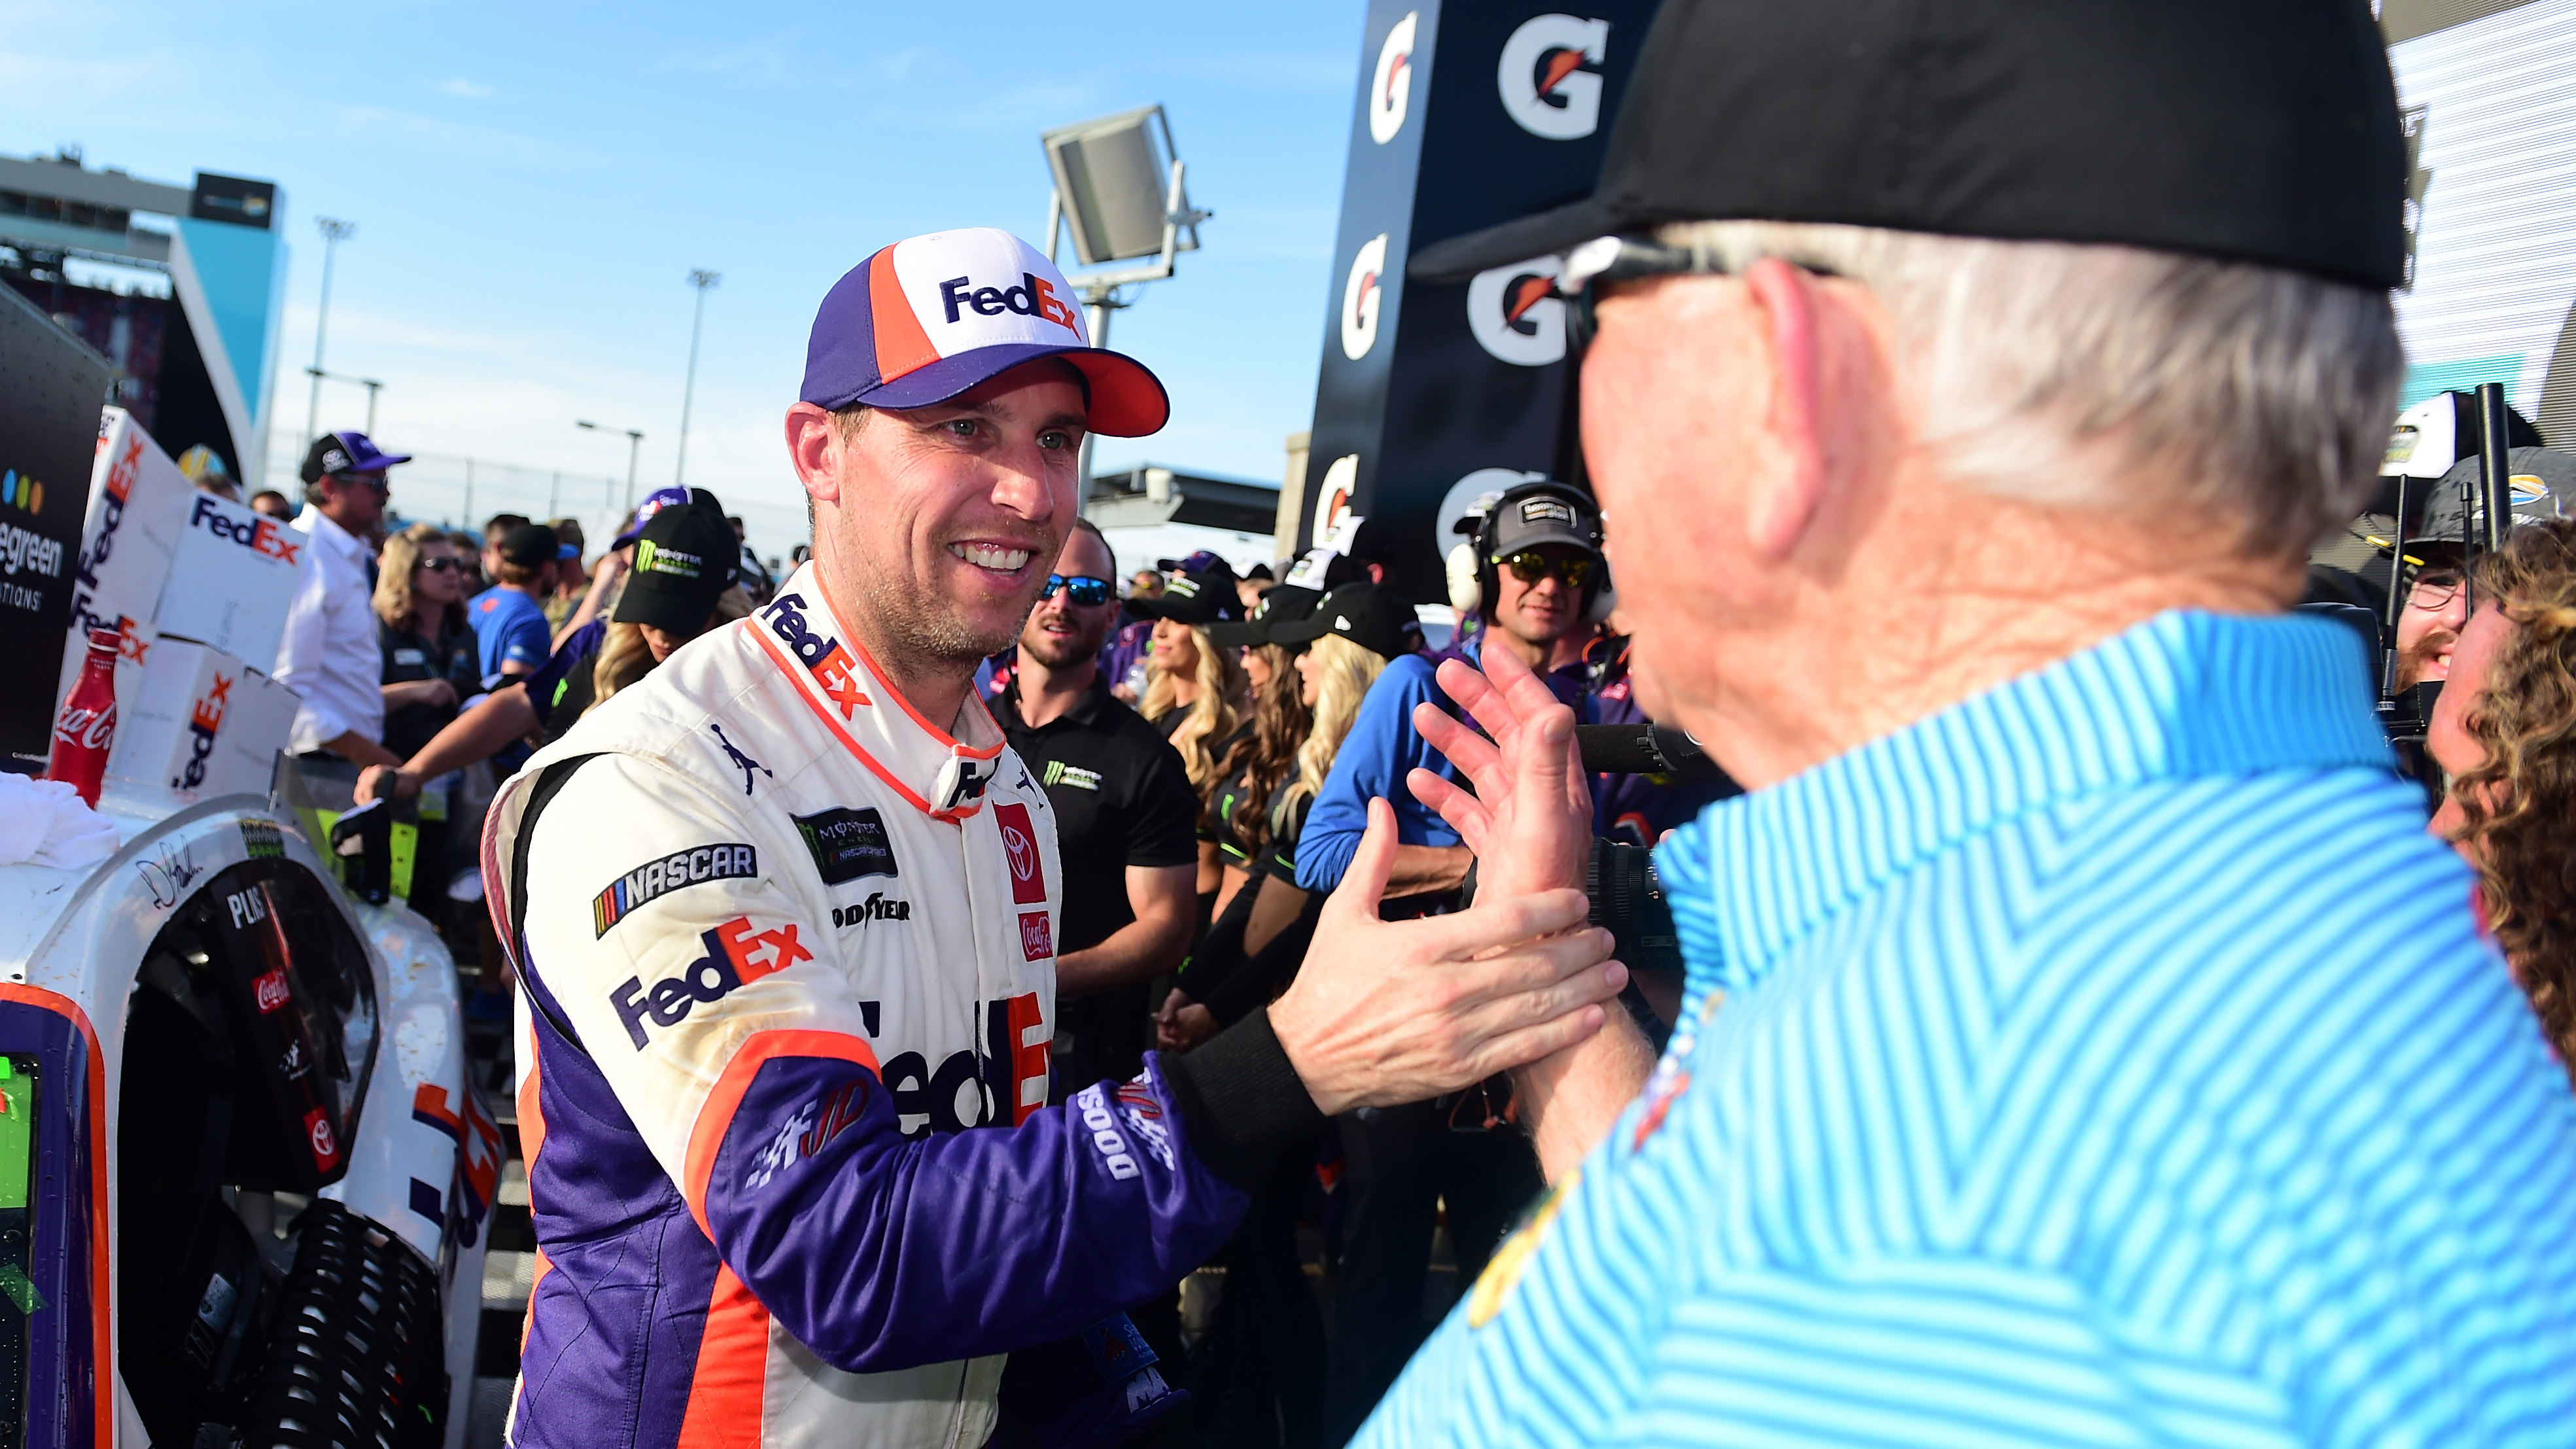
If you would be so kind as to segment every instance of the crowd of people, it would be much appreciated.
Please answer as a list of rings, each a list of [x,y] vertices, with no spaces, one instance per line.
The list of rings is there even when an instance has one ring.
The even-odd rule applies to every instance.
[[[479,1021],[507,1019],[510,966],[483,917],[475,862],[480,810],[495,785],[540,745],[712,624],[745,615],[774,585],[744,537],[744,524],[707,491],[669,488],[648,495],[594,560],[579,520],[497,513],[475,534],[421,521],[402,525],[390,509],[392,470],[409,461],[351,430],[317,437],[301,466],[305,502],[299,511],[273,489],[254,494],[251,505],[315,539],[314,564],[301,581],[274,668],[300,700],[290,744],[306,777],[326,798],[345,788],[350,804],[401,800],[416,832],[407,902],[447,932],[461,959],[478,963],[478,988],[467,1009]],[[220,472],[200,468],[196,486],[220,495],[233,486]]]
[[[318,546],[281,669],[306,697],[297,747],[351,765],[357,800],[424,798],[473,761],[513,766],[484,830],[522,1005],[522,1121],[541,1248],[512,1427],[518,1443],[659,1442],[726,1429],[748,1439],[1235,1444],[2555,1442],[2576,1413],[2576,1095],[2576,521],[2563,517],[2576,460],[2522,440],[2498,548],[2415,507],[2356,523],[2399,391],[2401,135],[2379,36],[2358,7],[2209,7],[2144,28],[2097,13],[2005,11],[1890,38],[1867,7],[1701,3],[1659,13],[1590,199],[1415,252],[1410,275],[1437,284],[1552,255],[1580,363],[1585,488],[1536,480],[1477,501],[1450,574],[1460,629],[1435,647],[1391,577],[1384,529],[1244,577],[1213,552],[1138,567],[1073,511],[1081,434],[1151,434],[1171,404],[1140,362],[1092,346],[1042,254],[989,229],[915,236],[854,266],[820,305],[786,439],[814,511],[814,553],[761,600],[711,499],[660,497],[585,575],[579,542],[512,518],[469,540],[405,530],[375,559],[377,658],[337,657],[392,459],[355,434],[317,444],[298,521]],[[1582,770],[1574,729],[1649,719],[1703,743],[1737,786]],[[1599,861],[1641,846],[1674,972],[1613,962]],[[1178,1284],[1221,1268],[1216,1308],[1184,1346]],[[2396,696],[2436,684],[2406,781]],[[1444,1240],[1464,1294],[1434,1329],[1428,1269]],[[2378,571],[2313,565],[2315,540],[2349,531]]]

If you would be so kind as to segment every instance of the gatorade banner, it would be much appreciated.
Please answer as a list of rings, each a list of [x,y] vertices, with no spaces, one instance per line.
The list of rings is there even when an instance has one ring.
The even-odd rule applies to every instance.
[[[1442,531],[1478,492],[1532,475],[1566,477],[1571,462],[1564,302],[1554,293],[1554,258],[1538,258],[1450,286],[1409,285],[1403,275],[1408,256],[1421,246],[1590,195],[1624,86],[1657,5],[1651,0],[1623,0],[1560,10],[1538,1],[1444,5],[1435,0],[1372,0],[1364,32],[1341,216],[1327,306],[1313,431],[1297,544],[1318,543],[1351,511],[1382,520],[1396,551],[1389,582],[1419,603],[1445,598],[1441,558],[1454,540]]]
[[[34,775],[45,770],[64,648],[101,408],[112,375],[107,361],[61,329],[11,288],[0,287],[0,675],[11,682],[0,694],[0,767]]]

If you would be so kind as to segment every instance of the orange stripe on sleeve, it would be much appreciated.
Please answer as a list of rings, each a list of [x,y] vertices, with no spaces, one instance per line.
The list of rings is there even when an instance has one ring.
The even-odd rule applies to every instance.
[[[720,1266],[710,1300],[676,1449],[754,1449],[762,1443],[765,1375],[767,1370],[770,1315],[728,1267]]]
[[[754,1033],[731,1058],[695,1119],[685,1159],[684,1180],[680,1185],[692,1217],[711,1243],[715,1240],[705,1212],[706,1193],[718,1152],[745,1093],[762,1065],[775,1058],[798,1057],[843,1060],[863,1067],[873,1075],[882,1075],[877,1058],[864,1039],[844,1033],[812,1030],[777,1030]]]

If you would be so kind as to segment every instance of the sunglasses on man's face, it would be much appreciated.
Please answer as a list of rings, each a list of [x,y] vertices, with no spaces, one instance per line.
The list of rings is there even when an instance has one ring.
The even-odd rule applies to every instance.
[[[1588,558],[1550,558],[1536,550],[1525,550],[1497,560],[1515,578],[1525,584],[1534,585],[1553,574],[1570,588],[1579,590],[1587,584],[1593,568],[1593,561]]]
[[[1693,248],[1669,246],[1648,236],[1626,234],[1596,238],[1568,252],[1557,287],[1567,300],[1567,318],[1570,341],[1580,351],[1598,334],[1597,305],[1610,284],[1666,276],[1695,275],[1737,275],[1723,259]],[[1830,269],[1794,259],[1791,263],[1812,274],[1827,277],[1838,275]]]
[[[1052,597],[1060,589],[1064,590],[1072,604],[1088,607],[1101,605],[1109,600],[1113,586],[1109,580],[1090,576],[1066,576],[1050,573],[1039,597],[1041,604]]]

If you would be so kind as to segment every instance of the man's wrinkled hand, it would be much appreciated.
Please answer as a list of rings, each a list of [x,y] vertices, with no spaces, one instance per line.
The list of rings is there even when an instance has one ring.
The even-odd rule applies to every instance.
[[[1592,835],[1592,802],[1575,744],[1574,715],[1529,667],[1506,649],[1486,649],[1482,672],[1452,659],[1439,666],[1440,687],[1484,730],[1482,734],[1429,703],[1415,706],[1414,726],[1471,782],[1473,793],[1429,771],[1416,769],[1409,774],[1407,788],[1457,830],[1478,859],[1478,899],[1489,893],[1505,898],[1581,886]]]
[[[1368,828],[1341,885],[1329,898],[1295,983],[1269,1010],[1272,1029],[1317,1106],[1326,1113],[1426,1100],[1566,1048],[1597,1033],[1606,1019],[1604,1007],[1627,981],[1625,967],[1609,959],[1610,933],[1586,926],[1587,902],[1578,889],[1482,894],[1470,911],[1397,922],[1382,921],[1378,912],[1397,844],[1392,807],[1381,798],[1370,802]]]

